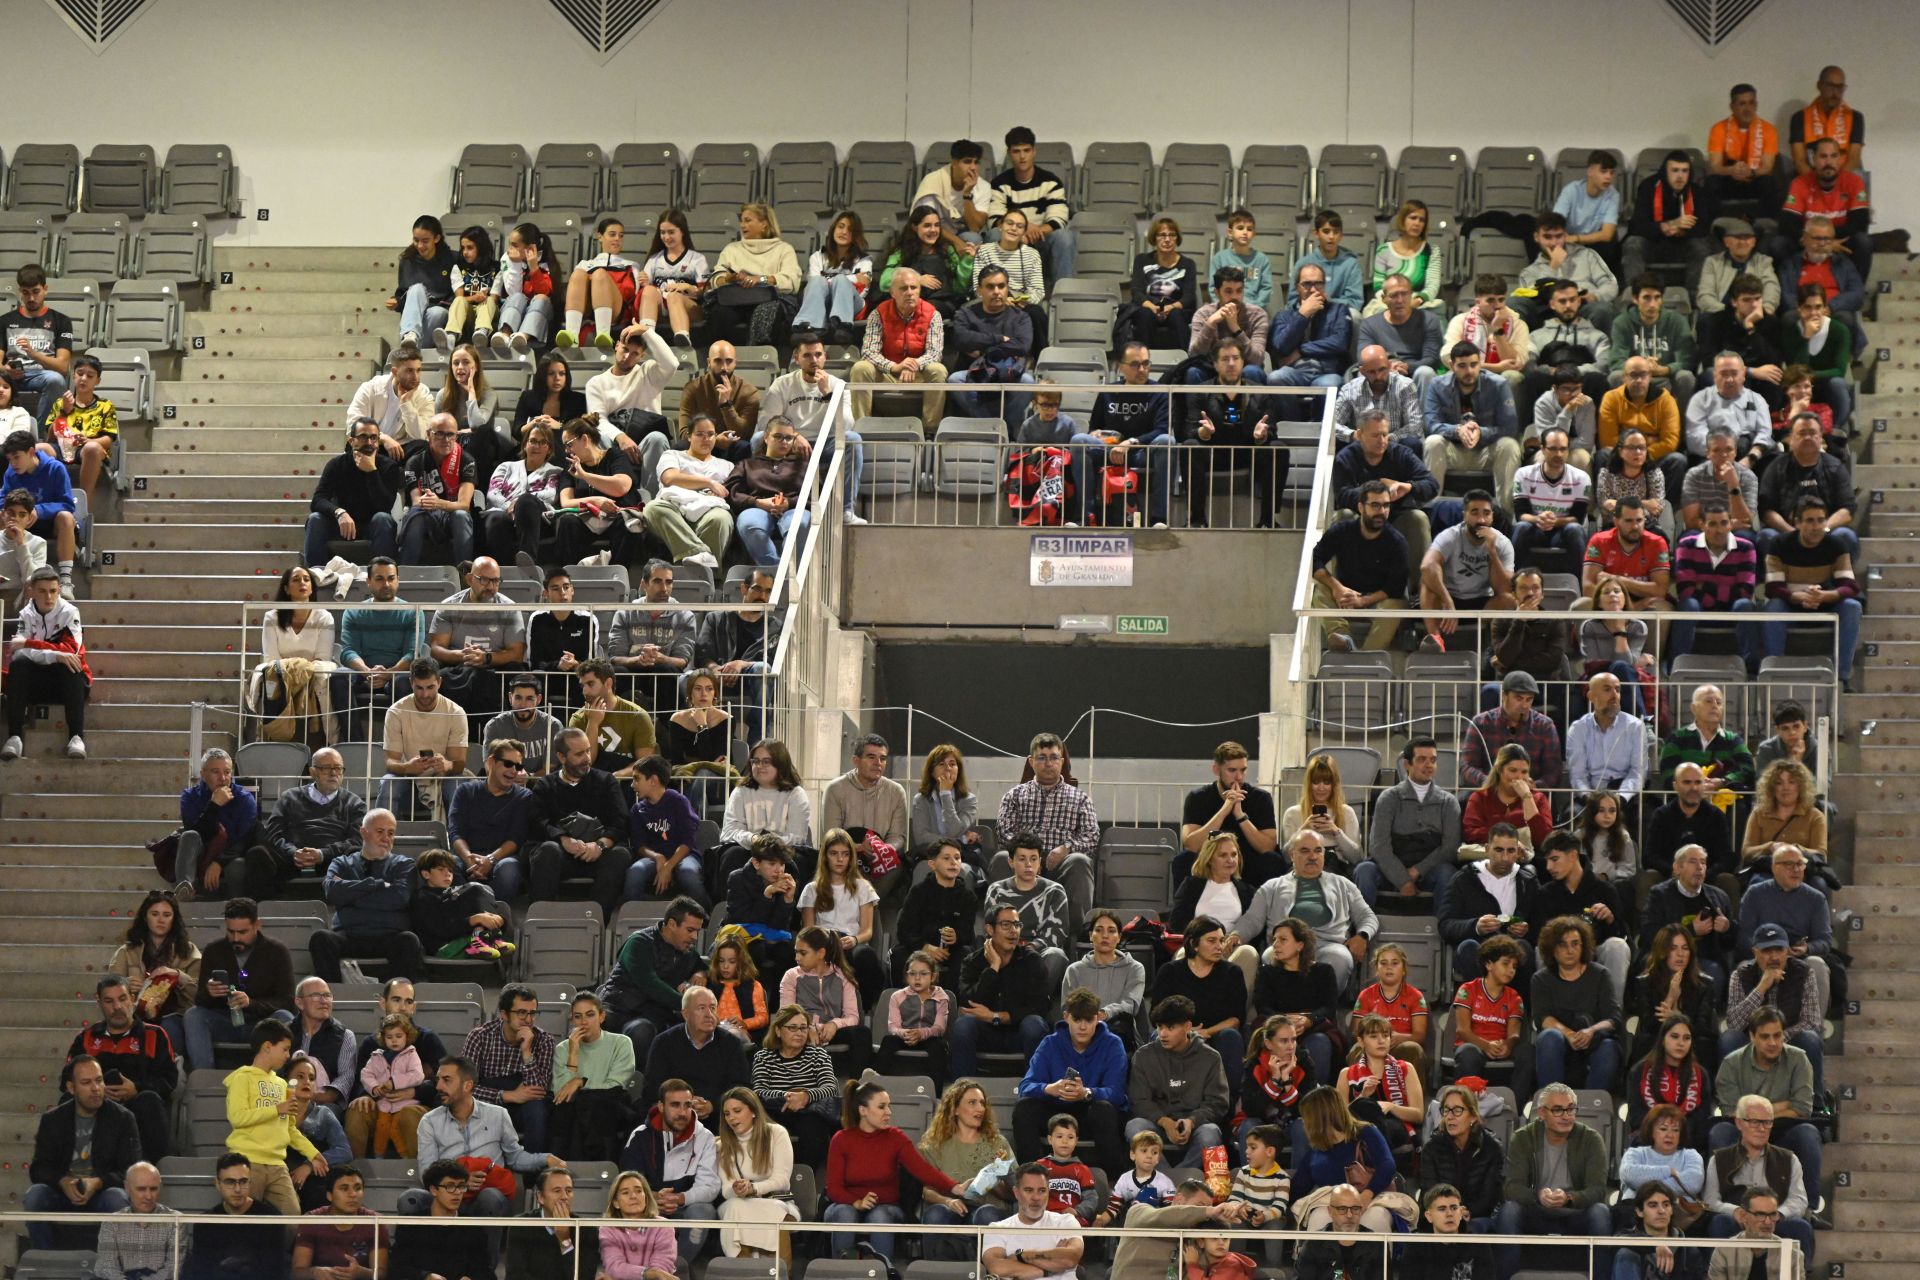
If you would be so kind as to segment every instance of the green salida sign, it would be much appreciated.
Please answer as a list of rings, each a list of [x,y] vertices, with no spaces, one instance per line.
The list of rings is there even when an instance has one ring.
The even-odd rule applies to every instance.
[[[1152,636],[1165,636],[1169,634],[1169,618],[1163,615],[1119,615],[1117,619],[1116,634],[1121,635]]]

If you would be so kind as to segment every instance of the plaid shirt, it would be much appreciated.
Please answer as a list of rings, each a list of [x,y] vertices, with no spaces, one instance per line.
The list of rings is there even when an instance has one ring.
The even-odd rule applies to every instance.
[[[163,1205],[150,1214],[135,1214],[131,1208],[119,1209],[111,1219],[100,1226],[94,1265],[91,1274],[112,1280],[140,1276],[155,1280],[171,1280],[178,1275],[180,1250],[176,1249],[174,1210]],[[179,1241],[190,1245],[192,1228],[190,1224],[178,1224]]]
[[[1099,838],[1098,820],[1090,798],[1075,785],[1063,781],[1050,791],[1042,788],[1036,779],[1014,786],[1003,795],[998,813],[998,828],[1004,839],[1013,833],[1025,831],[1036,833],[1047,851],[1064,845],[1091,858],[1096,854]]]
[[[1469,734],[1461,760],[1461,778],[1475,788],[1485,782],[1492,758],[1508,742],[1518,743],[1525,749],[1531,766],[1531,777],[1535,786],[1551,789],[1560,786],[1562,774],[1562,751],[1558,731],[1549,717],[1538,711],[1530,711],[1528,720],[1517,730],[1510,726],[1501,707],[1496,706],[1473,717],[1474,732]]]
[[[474,1096],[485,1102],[500,1104],[502,1091],[524,1084],[547,1088],[551,1086],[556,1040],[551,1033],[536,1027],[531,1062],[525,1062],[517,1046],[507,1043],[502,1022],[497,1018],[469,1032],[463,1045],[463,1055],[474,1064],[478,1083]]]

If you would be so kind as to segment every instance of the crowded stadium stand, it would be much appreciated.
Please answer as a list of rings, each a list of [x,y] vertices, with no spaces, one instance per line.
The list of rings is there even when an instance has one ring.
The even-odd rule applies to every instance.
[[[302,125],[177,127],[73,118],[0,129],[0,583],[7,611],[0,794],[0,1263],[30,1280],[255,1276],[773,1280],[1437,1279],[1889,1280],[1920,1253],[1912,852],[1920,727],[1920,273],[1901,227],[1918,192],[1890,59],[1806,38],[1776,4],[1711,65],[1688,44],[1671,112],[1426,125],[1226,128],[980,102],[946,113],[905,85],[908,120],[860,135],[797,102],[752,124],[670,109],[628,128],[467,121],[458,103],[395,150],[425,172],[358,207],[344,177],[392,161],[335,154],[338,230],[311,178],[287,176]],[[641,74],[694,6],[678,0],[579,62]],[[43,34],[130,67],[132,45],[49,15]],[[587,34],[536,5],[543,40]],[[475,30],[475,65],[508,48]]]

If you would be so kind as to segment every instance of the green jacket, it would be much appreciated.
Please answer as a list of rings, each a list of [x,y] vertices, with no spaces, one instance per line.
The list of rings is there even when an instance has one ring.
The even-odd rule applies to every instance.
[[[1571,1193],[1570,1207],[1583,1209],[1606,1200],[1608,1172],[1604,1140],[1593,1128],[1577,1122],[1568,1139],[1567,1166],[1575,1185],[1563,1189]],[[1534,1203],[1541,1181],[1542,1150],[1546,1141],[1545,1120],[1536,1120],[1521,1127],[1512,1136],[1508,1149],[1504,1195],[1506,1199],[1526,1204]]]

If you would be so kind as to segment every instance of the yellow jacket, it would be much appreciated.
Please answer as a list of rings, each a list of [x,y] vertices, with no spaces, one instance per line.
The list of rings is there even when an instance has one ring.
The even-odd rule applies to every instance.
[[[256,1066],[250,1065],[233,1070],[225,1079],[227,1094],[227,1118],[232,1129],[227,1140],[228,1149],[245,1155],[255,1163],[284,1164],[289,1145],[310,1159],[319,1154],[318,1149],[299,1131],[292,1116],[280,1116],[277,1109],[287,1098],[287,1083],[274,1074]]]

